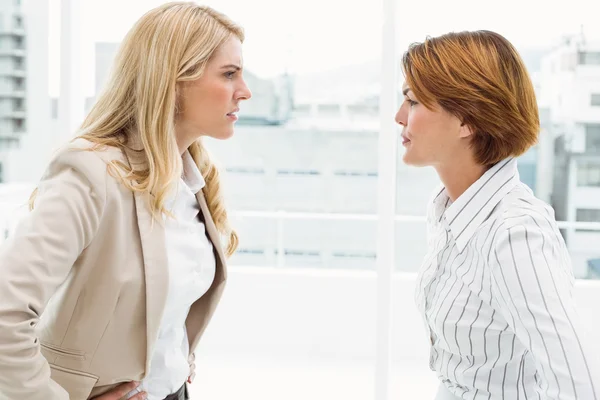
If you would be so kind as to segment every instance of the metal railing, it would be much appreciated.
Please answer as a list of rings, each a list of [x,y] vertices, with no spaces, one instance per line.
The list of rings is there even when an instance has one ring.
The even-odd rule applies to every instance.
[[[237,220],[260,219],[272,221],[275,225],[275,253],[277,262],[275,266],[280,267],[285,266],[286,244],[284,239],[285,223],[289,221],[358,221],[377,223],[379,215],[368,213],[336,213],[314,212],[288,211],[283,210],[273,211],[241,210],[232,210],[229,214],[232,219]],[[9,236],[11,231],[16,225],[18,218],[27,211],[27,196],[29,192],[29,187],[15,187],[15,190],[10,190],[10,187],[4,186],[0,192],[0,243]],[[598,251],[600,257],[600,222],[584,222],[558,221],[559,229],[584,230],[599,233],[599,245],[597,249],[590,249],[590,251]],[[405,215],[396,215],[393,220],[397,223],[412,223],[425,224],[425,216]],[[11,201],[5,201],[8,197]]]

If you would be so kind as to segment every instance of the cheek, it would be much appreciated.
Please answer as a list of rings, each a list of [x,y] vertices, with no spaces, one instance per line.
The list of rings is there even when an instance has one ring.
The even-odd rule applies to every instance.
[[[409,113],[408,122],[408,130],[412,137],[418,137],[426,133],[427,129],[427,116],[423,112],[418,109],[414,109]]]
[[[207,95],[211,100],[213,104],[218,105],[222,105],[226,102],[229,103],[230,99],[233,97],[230,88],[231,85],[226,82],[215,82],[209,89]]]
[[[194,119],[195,116],[202,113],[202,111],[206,108],[207,104],[205,104],[204,100],[206,97],[205,90],[200,87],[192,87],[183,94],[180,105],[181,104],[184,116],[189,119]]]
[[[223,84],[216,82],[194,87],[186,93],[186,96],[184,100],[185,111],[188,116],[193,115],[204,115],[217,113],[221,114],[227,98],[227,88]]]
[[[445,120],[435,113],[430,112],[419,105],[419,108],[413,111],[409,117],[409,131],[414,137],[424,139],[431,140],[437,142],[442,142],[447,139],[448,125]]]

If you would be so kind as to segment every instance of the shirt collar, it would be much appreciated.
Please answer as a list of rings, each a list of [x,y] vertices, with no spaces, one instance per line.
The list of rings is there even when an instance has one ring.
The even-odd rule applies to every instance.
[[[450,201],[445,188],[441,189],[434,200],[434,214],[440,223],[443,219],[448,226],[455,241],[458,251],[462,252],[477,229],[483,223],[505,195],[513,189],[519,180],[516,158],[508,158],[496,164],[486,172],[473,184],[453,203],[449,205]]]
[[[183,171],[182,178],[184,182],[194,194],[198,193],[205,185],[205,181],[200,171],[190,153],[186,150],[182,156]]]

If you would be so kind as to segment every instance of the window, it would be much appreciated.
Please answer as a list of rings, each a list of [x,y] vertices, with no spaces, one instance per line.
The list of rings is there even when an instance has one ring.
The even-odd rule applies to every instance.
[[[14,19],[14,26],[16,29],[20,29],[23,28],[23,20],[21,16],[15,16]]]
[[[283,248],[283,262],[285,266],[292,267],[308,268],[321,267],[323,266],[323,259],[322,255],[320,251],[304,249],[296,249]],[[279,250],[275,248],[274,252],[275,256],[279,256]]]
[[[317,176],[322,174],[319,171],[315,170],[294,170],[284,169],[280,169],[276,171],[278,175],[286,175],[307,176]]]
[[[421,331],[422,325],[413,303],[414,277],[427,249],[425,210],[434,188],[440,183],[434,169],[407,167],[401,160],[404,150],[399,145],[396,161],[377,142],[393,130],[378,113],[387,109],[387,121],[394,122],[390,94],[400,88],[402,74],[398,69],[398,79],[385,67],[393,65],[410,43],[451,31],[486,27],[507,36],[521,53],[535,80],[548,50],[562,46],[552,38],[563,35],[593,14],[590,0],[572,0],[568,14],[539,0],[528,1],[508,0],[492,13],[482,12],[464,0],[431,2],[312,0],[289,2],[274,0],[204,0],[245,27],[244,64],[254,99],[242,103],[235,135],[225,142],[205,141],[223,170],[224,192],[234,227],[240,236],[240,248],[230,261],[230,286],[207,338],[203,361],[210,376],[191,388],[193,397],[216,397],[226,400],[244,397],[272,400],[288,397],[307,399],[386,400],[393,398],[434,399],[438,382],[427,366],[428,349]],[[130,2],[119,0],[89,0],[82,3],[81,36],[95,42],[118,42],[139,15],[165,0]],[[559,74],[600,65],[600,51],[584,52],[572,43],[556,54],[550,78],[540,77],[539,92],[552,91],[551,112],[553,118],[572,102],[596,106],[597,94],[568,92],[569,88],[561,88]],[[552,182],[557,172],[544,161],[556,159],[550,147],[548,155],[541,142],[539,151],[531,154],[532,160],[520,164],[521,178],[534,188],[568,192]],[[577,279],[587,276],[581,269],[590,257],[598,256],[598,236],[587,242],[571,235],[567,224],[559,228],[568,237]],[[377,254],[381,244],[388,245],[393,237],[378,230],[378,200],[392,198],[395,193],[397,206],[385,222],[395,219],[395,257]],[[381,304],[391,304],[379,288],[374,268],[381,259],[395,268],[393,280],[393,318],[381,313]],[[578,182],[587,187],[578,192],[598,190],[598,164],[578,162]],[[381,321],[392,327],[392,351],[372,357],[376,347],[381,350]],[[259,382],[262,376],[273,376],[273,385],[221,385],[224,380]],[[379,367],[390,364],[390,391],[382,390]],[[588,151],[600,147],[593,127],[584,132]],[[560,132],[548,123],[551,138],[563,133],[568,140],[580,133],[568,127]],[[548,15],[529,30],[529,18],[542,8]],[[381,27],[399,27],[397,41],[382,33]],[[397,182],[377,185],[395,171]],[[406,13],[431,16],[427,19],[407,18]],[[392,87],[380,105],[380,90]],[[600,297],[591,295],[589,304],[600,303]],[[280,78],[289,72],[293,86]],[[593,321],[591,312],[581,317],[584,321]],[[59,79],[49,79],[57,92]],[[8,37],[7,47],[14,48],[13,37]],[[571,158],[568,146],[561,158]],[[106,69],[97,61],[95,71]],[[567,175],[570,169],[556,167]],[[20,47],[32,47],[27,40]],[[574,232],[586,236],[595,232]],[[568,204],[569,211],[579,207]],[[582,218],[594,217],[583,212]]]
[[[18,50],[24,50],[24,41],[22,37],[15,37],[14,40],[14,48]]]
[[[339,171],[334,171],[334,175],[337,176],[358,177],[377,177],[378,175],[377,171],[357,171],[337,170]]]
[[[319,104],[317,107],[318,114],[321,116],[331,115],[332,116],[339,115],[341,112],[341,106],[338,104]]]
[[[310,104],[297,104],[295,105],[294,106],[294,113],[298,116],[306,116],[310,115],[311,111],[311,107]]]
[[[14,119],[14,128],[15,132],[20,133],[25,131],[25,120],[20,118],[18,119]]]
[[[18,99],[14,99],[14,110],[17,111],[24,111],[24,103],[23,99],[19,98]]]
[[[581,161],[577,163],[577,186],[587,186],[600,187],[600,160],[596,161]]]
[[[576,221],[581,222],[600,222],[600,209],[577,209],[576,214]]]
[[[600,223],[600,209],[576,209],[576,222]],[[592,240],[597,234],[595,229],[580,228],[575,230],[576,234],[592,235]],[[586,238],[579,238],[580,240],[584,240]]]
[[[600,52],[596,51],[594,52],[579,52],[579,64],[582,65],[600,65]]]
[[[24,70],[24,58],[22,57],[14,57],[14,69],[16,70],[20,70],[20,71]]]
[[[264,249],[258,249],[242,248],[238,248],[236,251],[236,255],[252,254],[253,255],[263,255],[264,253]]]
[[[586,152],[600,152],[600,124],[586,124],[585,128],[585,132]]]
[[[25,90],[25,81],[24,79],[19,77],[20,78],[15,78],[13,82],[14,82],[14,90],[18,91],[22,91]]]
[[[334,257],[343,258],[350,258],[369,259],[373,259],[373,261],[376,257],[375,253],[369,252],[371,253],[366,253],[344,252],[334,252],[333,255]]]
[[[229,173],[243,174],[252,175],[264,175],[265,171],[263,168],[257,168],[247,167],[249,168],[241,167],[229,167],[225,170]]]
[[[350,117],[363,116],[377,116],[379,109],[378,105],[364,104],[352,104],[348,106],[348,112],[350,115]]]

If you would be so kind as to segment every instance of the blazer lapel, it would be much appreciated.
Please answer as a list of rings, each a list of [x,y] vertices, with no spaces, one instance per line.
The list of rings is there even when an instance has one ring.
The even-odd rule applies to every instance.
[[[152,357],[153,348],[156,341],[167,297],[169,276],[168,271],[168,261],[166,253],[165,236],[164,228],[160,223],[152,221],[152,217],[147,207],[144,194],[139,193],[135,193],[135,202],[141,241],[144,264],[146,299],[147,356],[145,372],[149,372],[149,364]]]
[[[166,250],[165,231],[162,222],[154,221],[147,204],[147,194],[136,192],[134,194],[136,212],[141,243],[144,266],[146,302],[146,357],[145,372],[148,373],[152,356],[164,310],[169,286],[168,261]],[[138,153],[127,151],[125,154],[130,165],[134,169],[143,167],[144,163]]]
[[[186,320],[186,325],[191,353],[195,349],[215,310],[224,289],[224,284],[227,278],[226,258],[222,248],[220,235],[216,228],[210,213],[202,189],[196,195],[197,200],[201,211],[201,217],[205,225],[207,234],[213,245],[215,253],[216,268],[214,281],[209,290],[198,300],[193,304]]]
[[[215,280],[225,280],[227,276],[226,265],[226,258],[221,243],[221,236],[216,227],[209,211],[205,197],[202,189],[195,195],[198,202],[207,233],[214,247],[217,254],[216,260],[217,264],[217,268]]]

